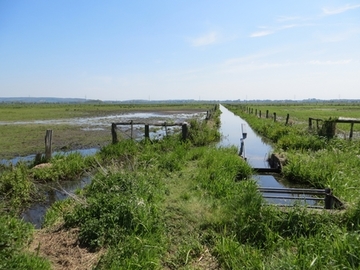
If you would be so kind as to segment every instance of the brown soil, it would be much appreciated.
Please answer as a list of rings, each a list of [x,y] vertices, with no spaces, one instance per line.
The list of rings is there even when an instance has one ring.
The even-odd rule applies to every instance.
[[[86,249],[80,247],[77,240],[78,238],[78,229],[72,229],[66,230],[60,226],[52,230],[46,229],[39,230],[34,233],[34,239],[29,247],[29,251],[38,254],[39,256],[47,258],[52,264],[53,269],[57,270],[64,269],[79,270],[92,269],[98,262],[105,250],[101,250],[95,253],[90,252]]]
[[[200,256],[200,257],[191,263],[191,268],[194,269],[201,269],[214,270],[221,269],[217,260],[209,251],[208,249],[205,249],[203,253]]]

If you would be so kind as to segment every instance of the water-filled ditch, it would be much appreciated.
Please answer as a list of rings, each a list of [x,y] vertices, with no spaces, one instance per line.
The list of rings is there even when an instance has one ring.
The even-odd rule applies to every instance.
[[[221,128],[222,138],[218,145],[220,147],[236,146],[240,149],[241,139],[243,136],[244,126],[247,134],[246,138],[244,140],[244,149],[242,155],[246,157],[248,163],[254,168],[270,168],[267,159],[273,150],[272,146],[264,140],[264,139],[251,129],[247,122],[224,107],[225,106],[220,105],[221,115]],[[299,186],[286,180],[279,174],[255,174],[253,177],[261,188],[298,188]],[[310,199],[304,200],[305,196],[302,194],[283,194],[271,193],[273,194],[264,193],[264,196],[272,196],[287,197],[280,199],[266,199],[270,203],[286,205],[290,205],[295,202],[301,204],[314,205],[318,202]],[[294,200],[295,197],[301,200]]]

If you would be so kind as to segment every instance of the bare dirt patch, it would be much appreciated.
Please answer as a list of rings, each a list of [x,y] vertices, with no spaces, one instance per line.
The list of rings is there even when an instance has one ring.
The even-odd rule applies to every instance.
[[[92,269],[98,262],[101,256],[104,252],[104,249],[97,252],[90,252],[85,248],[80,247],[77,240],[79,230],[78,228],[66,230],[60,226],[53,229],[45,229],[39,230],[34,233],[34,238],[28,250],[48,259],[52,264],[53,269],[57,270],[64,269],[79,270]]]

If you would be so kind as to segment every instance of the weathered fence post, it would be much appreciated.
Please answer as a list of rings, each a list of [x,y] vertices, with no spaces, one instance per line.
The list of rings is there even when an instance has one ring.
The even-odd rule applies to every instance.
[[[145,124],[145,139],[149,139],[150,138],[149,133],[149,125],[147,124]]]
[[[354,122],[352,122],[351,125],[349,137],[349,140],[351,140],[353,136],[353,132]]]
[[[266,110],[266,118],[269,118],[269,110]]]
[[[259,110],[259,118],[261,118],[261,110]]]
[[[188,128],[187,123],[183,123],[182,126],[182,139],[185,140],[188,138]]]
[[[285,125],[288,125],[289,118],[289,114],[287,114]]]
[[[276,112],[274,112],[273,115],[274,122],[276,122]]]
[[[166,137],[168,136],[167,123],[168,122],[164,122],[165,129],[165,133]]]
[[[309,123],[308,121],[309,125],[309,129],[312,129],[312,118],[309,117]]]
[[[46,130],[45,141],[45,157],[46,161],[49,161],[51,159],[52,155],[52,130]]]
[[[116,130],[116,124],[114,123],[113,122],[111,127],[112,139],[112,143],[114,144],[118,142]]]
[[[131,139],[133,139],[133,120],[131,120]]]

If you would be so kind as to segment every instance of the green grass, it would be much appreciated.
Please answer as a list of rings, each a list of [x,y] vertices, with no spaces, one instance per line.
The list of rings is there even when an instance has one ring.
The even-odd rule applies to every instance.
[[[22,251],[31,240],[33,231],[33,226],[20,220],[16,217],[6,214],[0,214],[0,269],[51,269],[50,263],[46,260],[40,257],[35,254],[32,254]]]

